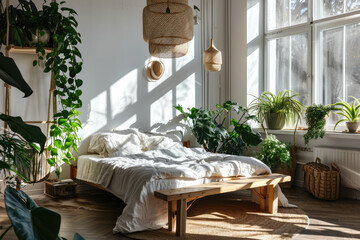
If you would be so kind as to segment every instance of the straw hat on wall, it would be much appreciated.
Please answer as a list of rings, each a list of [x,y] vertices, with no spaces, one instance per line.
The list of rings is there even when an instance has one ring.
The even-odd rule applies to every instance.
[[[161,61],[153,60],[154,61],[149,61],[149,62],[146,66],[146,77],[148,81],[156,81],[160,79],[163,75],[165,71],[165,67],[163,63]]]

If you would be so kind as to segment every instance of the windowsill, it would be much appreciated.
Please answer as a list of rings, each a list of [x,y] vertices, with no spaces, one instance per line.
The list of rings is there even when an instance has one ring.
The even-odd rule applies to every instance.
[[[324,138],[331,138],[350,139],[355,139],[359,140],[360,138],[360,134],[358,133],[343,133],[345,132],[327,130],[325,135]],[[281,135],[293,135],[294,133],[294,129],[284,129],[280,130],[268,130],[266,131],[270,134]],[[296,136],[302,136],[308,131],[304,130],[297,130],[296,132]],[[260,133],[264,133],[264,130],[261,128],[254,129]]]

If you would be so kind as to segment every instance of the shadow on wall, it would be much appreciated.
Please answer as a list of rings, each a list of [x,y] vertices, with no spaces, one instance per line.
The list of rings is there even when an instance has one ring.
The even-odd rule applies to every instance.
[[[131,127],[138,128],[142,131],[150,131],[160,124],[166,124],[175,118],[178,114],[173,107],[178,104],[188,107],[201,107],[202,80],[201,55],[201,26],[197,25],[194,29],[194,38],[189,44],[189,50],[187,55],[181,58],[173,59],[162,59],[165,66],[165,72],[162,78],[155,82],[147,82],[144,72],[145,66],[149,59],[148,45],[144,42],[142,34],[142,11],[147,1],[108,0],[104,3],[96,0],[87,0],[85,5],[83,1],[72,1],[67,4],[78,12],[79,31],[82,35],[83,44],[78,47],[82,53],[84,61],[83,70],[80,77],[84,80],[82,101],[84,102],[80,119],[84,125],[80,135],[84,140],[96,132],[108,131],[115,128],[127,128]],[[189,4],[201,5],[201,0],[190,0]]]
[[[97,89],[100,93],[88,101],[86,112],[84,111],[82,117],[86,114],[86,121],[84,125],[82,136],[86,137],[98,131],[106,131],[115,128],[126,128],[133,127],[138,128],[143,131],[148,131],[155,128],[170,121],[178,115],[173,106],[180,104],[188,107],[199,106],[199,103],[201,91],[201,74],[194,69],[195,62],[194,57],[194,52],[190,50],[187,56],[182,59],[177,59],[163,60],[166,67],[165,73],[163,78],[157,82],[149,82],[145,80],[144,71],[145,64],[148,60],[144,61],[144,65],[132,70],[103,90],[101,84]]]

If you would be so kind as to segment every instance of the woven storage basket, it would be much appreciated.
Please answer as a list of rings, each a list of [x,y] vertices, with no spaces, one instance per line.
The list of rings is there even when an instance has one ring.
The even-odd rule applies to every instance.
[[[341,181],[340,171],[339,167],[335,163],[331,163],[330,167],[323,164],[321,164],[321,160],[317,157],[315,162],[305,164],[303,169],[304,171],[304,185],[307,190],[315,197],[319,199],[328,200],[335,200],[339,198],[340,186],[340,179]]]

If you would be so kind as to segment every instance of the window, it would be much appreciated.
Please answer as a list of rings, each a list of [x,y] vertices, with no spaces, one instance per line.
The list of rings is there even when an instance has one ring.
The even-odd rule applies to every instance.
[[[337,102],[339,98],[351,101],[351,96],[360,98],[360,0],[266,0],[265,35],[265,67],[264,90],[276,93],[284,89],[289,89],[302,94],[299,99],[304,105],[317,104],[331,104]],[[338,116],[332,116],[328,123],[332,124],[336,122]]]

